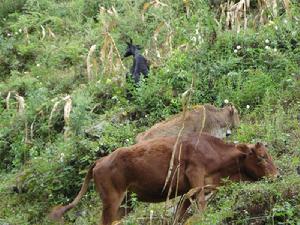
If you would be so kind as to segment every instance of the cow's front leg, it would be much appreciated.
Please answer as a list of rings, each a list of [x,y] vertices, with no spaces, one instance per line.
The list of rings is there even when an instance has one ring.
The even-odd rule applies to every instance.
[[[186,175],[190,184],[190,190],[195,189],[196,193],[195,194],[193,197],[196,201],[198,207],[200,211],[203,211],[206,207],[205,195],[204,188],[205,184],[204,180],[205,176],[205,169],[198,166],[189,165],[187,168],[186,173]],[[196,191],[196,188],[197,189],[199,190]]]

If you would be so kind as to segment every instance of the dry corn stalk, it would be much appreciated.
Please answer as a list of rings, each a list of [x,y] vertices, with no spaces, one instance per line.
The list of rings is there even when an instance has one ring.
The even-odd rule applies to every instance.
[[[21,116],[23,116],[25,112],[25,102],[24,98],[16,93],[16,99],[18,103],[18,114]]]
[[[102,67],[102,74],[106,74],[108,76],[113,76],[118,75],[123,73],[126,69],[122,61],[121,56],[116,46],[115,42],[113,38],[110,34],[109,32],[105,32],[104,35],[104,41],[102,47],[100,51],[100,60]]]
[[[147,10],[151,8],[153,5],[153,7],[168,6],[168,5],[157,0],[155,0],[148,2],[144,3],[143,8],[141,13],[142,19],[143,23],[144,21],[144,16]]]
[[[34,124],[36,120],[36,116],[30,126],[30,140],[33,140],[34,134]]]
[[[94,52],[96,48],[96,45],[92,45],[89,50],[88,55],[86,60],[87,68],[87,72],[88,82],[89,82],[93,79],[93,75],[91,71],[92,67],[93,67],[93,63],[91,61],[91,57]]]
[[[61,101],[56,101],[51,111],[48,121],[48,127],[49,129],[51,125],[51,121],[54,114],[57,110],[58,106]]]
[[[189,17],[190,11],[190,1],[188,0],[183,0],[183,2],[186,12],[186,16]]]
[[[29,36],[28,29],[26,26],[23,30],[26,38],[27,43],[29,44],[30,43]]]
[[[160,66],[163,61],[162,58],[168,57],[173,51],[172,41],[173,39],[173,32],[171,27],[166,21],[162,21],[156,28],[154,31],[149,49],[153,49],[153,51],[145,50],[144,54],[146,58],[150,59],[152,67],[156,67]],[[158,44],[158,37],[162,37],[160,38],[164,41],[160,44]],[[164,32],[163,34],[163,30],[167,30]]]
[[[154,44],[156,52],[157,57],[160,58],[161,58],[161,57],[158,47],[157,42],[157,38],[162,28],[164,27],[165,23],[163,22],[161,22],[157,27],[154,32],[153,36]]]
[[[238,32],[240,32],[243,22],[243,29],[247,29],[248,19],[247,13],[250,12],[250,0],[241,0],[235,4],[233,0],[229,0],[225,3],[220,5],[220,15],[219,22],[217,19],[216,21],[219,26],[221,25],[224,17],[225,17],[225,24],[227,29],[235,30]],[[273,19],[278,16],[278,5],[280,1],[289,17],[290,15],[290,0],[257,0],[257,9],[256,16],[254,16],[254,23],[258,22],[260,24],[266,24],[268,21],[267,13],[271,13]],[[226,11],[226,16],[224,15]]]
[[[72,110],[72,100],[70,95],[65,96],[67,97],[62,98],[62,99],[55,102],[50,114],[48,121],[48,127],[50,130],[51,122],[51,121],[53,117],[54,113],[58,111],[58,107],[61,102],[63,101],[65,102],[64,109],[64,128],[65,130],[64,135],[65,139],[68,135],[69,137],[70,123],[70,114]]]
[[[189,192],[188,192],[182,196],[178,204],[174,221],[173,220],[173,225],[178,224],[178,221],[179,217],[178,213],[186,200],[190,200],[188,201],[193,202],[192,198],[196,195],[207,190],[209,190],[211,192],[216,191],[216,187],[213,185],[206,185],[202,187],[196,187],[189,190]],[[209,195],[209,197],[204,199],[207,201],[214,195]]]
[[[241,28],[241,24],[243,21],[244,25],[244,29],[248,28],[247,27],[247,10],[250,6],[250,0],[241,0],[237,3],[235,5],[232,1],[228,2],[227,3],[227,10],[226,25],[227,29],[231,29],[235,28],[236,32],[239,33]],[[244,19],[242,22],[242,18]]]
[[[42,26],[44,25],[41,25],[42,31],[42,36],[41,40],[45,40],[44,39],[46,35],[46,32],[44,27]]]
[[[52,31],[48,26],[48,31],[50,36],[54,39],[57,37],[55,35]]]
[[[6,109],[9,109],[10,107],[9,103],[11,94],[11,92],[8,92],[8,94],[6,98]]]
[[[118,17],[118,15],[117,11],[113,7],[110,9],[106,9],[102,6],[100,9],[100,14],[105,16],[102,17],[103,31],[104,38],[102,46],[100,52],[100,60],[102,73],[108,75],[106,76],[110,76],[118,74],[122,74],[122,70],[126,70],[125,66],[123,65],[121,57],[119,52],[116,46],[115,42],[113,38],[109,33],[111,29],[115,26],[116,26],[116,19],[113,19]],[[117,80],[120,79],[117,77],[113,77]]]
[[[64,133],[64,137],[67,138],[69,136],[70,132],[70,115],[72,108],[72,100],[70,95],[66,96],[63,100],[65,101],[64,110],[64,122],[65,124],[64,129],[65,129]]]
[[[72,100],[70,95],[69,95],[64,98],[62,99],[65,101],[64,110],[64,121],[66,126],[69,126],[70,124],[70,115],[72,108]]]
[[[25,115],[25,101],[24,97],[20,96],[17,92],[15,95],[15,97],[18,103],[18,108],[17,112],[20,117],[24,122],[24,130],[25,128],[24,133],[25,133],[24,142],[27,144],[31,143],[28,138],[28,126],[27,121]]]
[[[284,7],[286,12],[287,12],[288,16],[291,17],[290,4],[290,0],[283,0]]]

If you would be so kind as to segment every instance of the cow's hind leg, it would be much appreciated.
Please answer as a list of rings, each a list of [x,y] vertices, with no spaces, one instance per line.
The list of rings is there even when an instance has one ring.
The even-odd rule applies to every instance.
[[[98,168],[98,171],[94,171],[94,180],[96,189],[99,194],[102,201],[103,206],[102,213],[102,225],[111,225],[114,221],[118,220],[118,211],[121,204],[124,198],[125,194],[125,189],[121,188],[117,188],[114,184],[113,186],[112,178],[106,174],[105,176],[105,170],[101,168]]]
[[[103,193],[100,194],[103,203],[102,218],[102,224],[105,225],[110,225],[115,221],[120,219],[119,214],[118,212],[123,199],[124,199],[125,192],[118,192],[115,190],[111,190],[106,194],[108,195],[103,195]]]
[[[117,217],[119,221],[121,219],[133,210],[132,202],[131,201],[131,193],[126,192],[125,196],[121,205],[119,208]]]

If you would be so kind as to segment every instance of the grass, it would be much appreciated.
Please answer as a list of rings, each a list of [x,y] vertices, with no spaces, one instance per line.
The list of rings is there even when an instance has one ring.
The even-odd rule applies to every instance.
[[[52,206],[69,202],[77,194],[88,165],[103,154],[113,151],[118,147],[132,145],[138,133],[182,110],[182,94],[194,84],[190,105],[210,103],[220,107],[226,98],[235,104],[241,114],[241,126],[231,136],[230,141],[253,143],[260,141],[267,143],[273,158],[281,171],[282,179],[272,182],[265,180],[255,183],[230,184],[220,188],[203,214],[192,208],[193,216],[188,224],[299,224],[299,204],[300,176],[295,172],[300,162],[299,124],[300,96],[299,62],[300,58],[299,19],[299,3],[291,0],[289,9],[279,1],[276,18],[271,11],[266,10],[263,24],[255,23],[254,19],[258,12],[257,5],[253,3],[247,12],[248,24],[246,31],[228,30],[217,6],[213,7],[206,1],[163,1],[148,5],[141,1],[87,1],[79,0],[63,1],[45,0],[39,1],[29,0],[24,1],[2,1],[0,9],[0,212],[0,223],[17,224],[53,224],[45,218]],[[120,60],[129,38],[144,48],[142,52],[151,63],[149,78],[136,87],[123,79],[131,66],[132,60]],[[66,215],[66,224],[96,224],[100,218],[101,204],[93,186],[81,203]],[[152,204],[140,203],[136,198],[134,211],[123,221],[127,224],[160,224],[164,221],[170,225],[174,217],[171,212],[164,213],[164,204]],[[70,96],[72,100],[72,110],[64,116],[65,96]],[[25,99],[22,118],[18,112],[21,98],[16,98],[16,94]],[[6,98],[11,93],[8,109]],[[21,193],[13,192],[15,185]],[[63,136],[67,124],[68,135]],[[93,133],[86,132],[93,127]]]

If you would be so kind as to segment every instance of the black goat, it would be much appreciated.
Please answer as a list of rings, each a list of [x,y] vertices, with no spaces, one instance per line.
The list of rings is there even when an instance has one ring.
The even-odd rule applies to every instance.
[[[144,56],[141,55],[139,51],[139,50],[143,49],[138,45],[133,45],[132,43],[132,39],[130,39],[130,42],[126,42],[127,44],[127,48],[125,53],[123,57],[128,57],[132,55],[133,57],[133,65],[131,68],[130,72],[133,77],[135,83],[137,83],[141,80],[140,79],[141,74],[143,74],[145,79],[147,77],[149,70],[149,66],[147,61]]]

